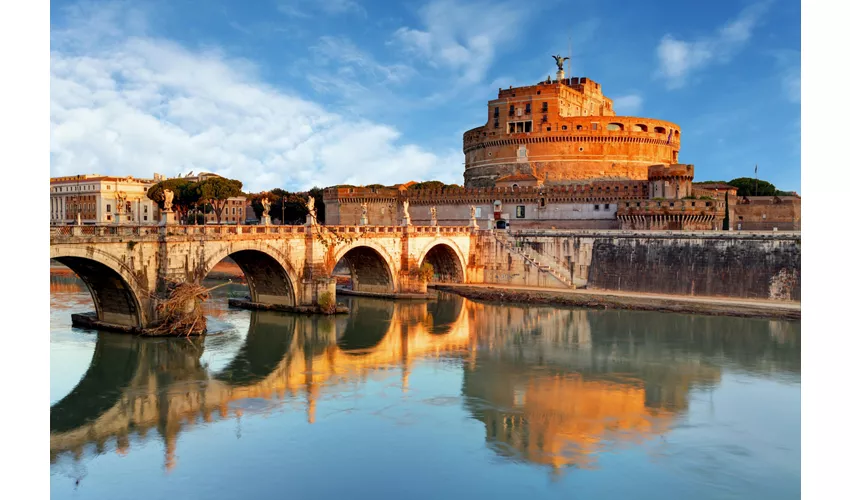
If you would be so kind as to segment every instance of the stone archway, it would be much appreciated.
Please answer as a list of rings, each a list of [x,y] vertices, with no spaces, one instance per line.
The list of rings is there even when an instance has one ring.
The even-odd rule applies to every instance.
[[[130,274],[119,265],[107,263],[107,259],[97,259],[98,254],[78,255],[78,252],[63,252],[60,248],[55,251],[51,251],[51,259],[63,264],[74,272],[85,284],[91,295],[95,306],[97,319],[101,322],[135,328],[144,328],[147,323],[147,313],[140,298],[142,288],[135,281]]]
[[[361,245],[347,249],[336,259],[335,268],[344,261],[351,275],[351,287],[353,291],[360,292],[383,294],[391,294],[395,292],[396,286],[389,259],[378,249],[372,246]]]
[[[434,275],[433,282],[440,283],[461,283],[465,282],[465,275],[463,263],[458,251],[450,245],[444,242],[437,242],[429,247],[424,253],[420,263],[420,267],[426,263],[430,264],[434,270]]]
[[[230,257],[239,267],[243,273],[249,289],[252,302],[266,304],[292,307],[298,305],[296,285],[291,276],[291,271],[278,259],[261,249],[237,246],[228,252],[221,252],[208,260],[205,266],[205,276],[212,270],[215,265],[226,257]]]

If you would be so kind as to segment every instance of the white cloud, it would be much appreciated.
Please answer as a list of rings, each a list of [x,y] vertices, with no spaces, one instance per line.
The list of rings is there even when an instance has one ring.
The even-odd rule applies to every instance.
[[[612,98],[614,105],[614,109],[617,114],[627,116],[634,115],[640,112],[643,102],[643,98],[638,94],[631,94]]]
[[[433,0],[419,11],[424,30],[402,27],[395,32],[394,39],[414,60],[421,60],[438,69],[447,68],[457,74],[461,84],[476,84],[484,79],[494,58],[497,47],[512,40],[527,16],[527,11],[514,3],[493,4],[484,2],[462,3],[456,0]]]
[[[794,50],[781,50],[779,51],[773,51],[772,54],[779,69],[778,78],[782,88],[785,98],[792,103],[799,103],[801,96],[801,68],[800,51]]]
[[[737,17],[718,29],[713,36],[700,38],[693,41],[680,40],[667,33],[661,40],[657,48],[657,54],[659,61],[659,73],[667,82],[667,88],[674,89],[684,86],[690,74],[712,64],[727,63],[749,40],[755,26],[767,10],[770,0],[746,7]]]
[[[405,144],[399,132],[391,127],[363,120],[352,120],[299,97],[287,94],[261,81],[252,63],[229,57],[219,51],[194,51],[169,41],[143,36],[123,38],[122,31],[104,23],[99,40],[88,24],[83,31],[73,25],[63,31],[63,41],[54,40],[51,53],[51,175],[94,173],[149,177],[155,172],[171,175],[191,170],[214,172],[243,181],[246,190],[256,191],[278,187],[296,189],[337,184],[391,183],[434,178],[457,183],[461,177],[463,157],[460,151],[432,152],[413,144]]]
[[[347,73],[349,77],[355,75],[367,78],[376,83],[401,83],[413,76],[415,72],[410,66],[403,64],[396,64],[384,65],[379,63],[370,55],[360,50],[348,39],[344,37],[323,36],[319,38],[318,43],[309,49],[314,54],[313,66],[330,66],[338,73]]]

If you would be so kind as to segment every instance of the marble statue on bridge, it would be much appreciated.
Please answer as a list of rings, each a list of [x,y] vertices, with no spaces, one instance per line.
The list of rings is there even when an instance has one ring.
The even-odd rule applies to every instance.
[[[172,190],[166,188],[162,192],[164,201],[163,206],[163,212],[172,212],[173,200],[174,194]]]

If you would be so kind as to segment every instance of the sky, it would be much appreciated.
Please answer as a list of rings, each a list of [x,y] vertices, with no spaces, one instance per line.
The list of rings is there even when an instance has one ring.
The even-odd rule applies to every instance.
[[[70,2],[51,0],[50,57],[51,176],[91,173],[146,177],[206,171],[241,180],[246,191],[255,192],[280,187],[291,191],[340,184],[385,184],[429,180],[463,184],[462,132],[487,122],[487,101],[496,98],[499,87],[532,85],[555,73],[554,54],[572,53],[572,76],[585,76],[600,83],[618,115],[650,117],[675,122],[682,130],[681,162],[695,165],[696,180],[726,180],[757,175],[783,189],[800,192],[800,2],[727,0],[712,2],[527,0],[520,2],[450,0],[412,1],[342,0],[205,0],[170,0]]]

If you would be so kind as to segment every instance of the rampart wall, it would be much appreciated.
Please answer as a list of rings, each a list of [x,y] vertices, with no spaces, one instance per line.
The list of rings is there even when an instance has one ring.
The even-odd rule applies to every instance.
[[[675,233],[611,231],[521,231],[514,234],[513,239],[554,260],[569,272],[573,285],[599,289],[697,296],[722,296],[747,298],[800,300],[801,242],[799,233],[735,233],[710,231],[689,233]],[[517,262],[518,257],[492,238],[479,238],[474,249],[484,282],[514,286],[555,280],[541,278],[539,269],[524,262]]]

